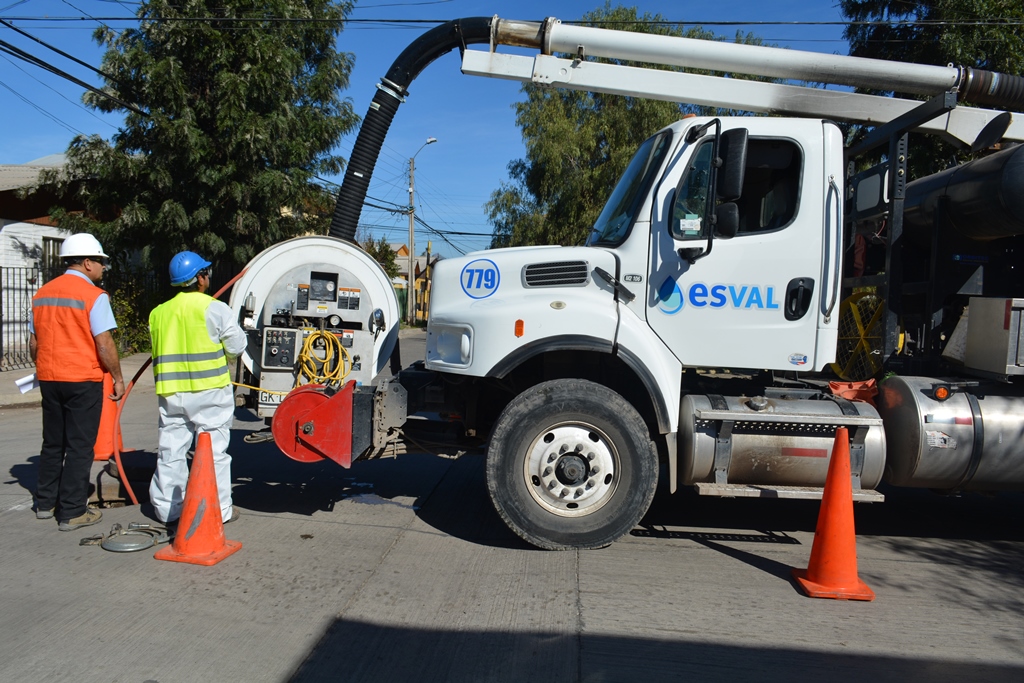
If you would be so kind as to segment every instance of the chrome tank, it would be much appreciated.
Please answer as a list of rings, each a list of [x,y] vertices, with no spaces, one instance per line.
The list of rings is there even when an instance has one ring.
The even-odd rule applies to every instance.
[[[898,486],[972,490],[1024,490],[1024,398],[988,395],[975,396],[957,392],[944,401],[933,399],[934,388],[945,383],[934,378],[893,376],[881,385],[878,400],[879,412],[883,419],[890,450],[884,480]]]
[[[728,484],[795,486],[824,486],[837,427],[846,425],[850,418],[843,415],[841,406],[830,400],[783,399],[759,397],[722,397],[734,426],[731,434],[732,452],[728,474]],[[679,480],[684,485],[715,481],[714,468],[716,442],[723,420],[701,418],[714,411],[711,399],[705,395],[688,395],[683,398],[680,415]],[[881,423],[869,427],[864,444],[864,458],[861,473],[861,489],[874,489],[881,480],[885,461],[886,439]],[[879,418],[869,403],[848,402],[861,418]]]

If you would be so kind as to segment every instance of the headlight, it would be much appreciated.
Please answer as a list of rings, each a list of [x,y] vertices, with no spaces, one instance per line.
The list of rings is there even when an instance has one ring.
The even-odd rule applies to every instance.
[[[472,356],[472,330],[469,326],[440,324],[434,323],[431,327],[431,338],[428,342],[427,356],[429,361],[461,366],[467,366],[471,364]]]

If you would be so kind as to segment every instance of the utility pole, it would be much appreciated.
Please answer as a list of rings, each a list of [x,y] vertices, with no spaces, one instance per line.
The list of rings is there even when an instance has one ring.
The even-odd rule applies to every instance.
[[[414,178],[415,166],[415,158],[424,147],[437,141],[435,137],[429,137],[426,141],[409,160],[409,201],[408,214],[409,218],[408,227],[409,232],[408,239],[408,247],[409,251],[408,260],[407,293],[407,323],[412,327],[415,323],[415,251],[414,238],[415,216],[414,196],[415,188]]]

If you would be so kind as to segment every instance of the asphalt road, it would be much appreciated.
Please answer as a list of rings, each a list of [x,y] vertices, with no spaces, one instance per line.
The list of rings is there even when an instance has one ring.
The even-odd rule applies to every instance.
[[[508,531],[489,505],[480,456],[451,461],[417,454],[341,468],[331,463],[304,465],[288,461],[270,444],[245,445],[243,435],[263,425],[239,411],[233,432],[235,499],[244,516],[226,528],[227,537],[244,543],[240,551],[212,568],[155,561],[151,551],[121,554],[78,545],[79,539],[131,521],[147,521],[139,507],[108,508],[100,525],[65,534],[30,513],[41,420],[37,405],[0,409],[0,463],[8,475],[0,486],[0,680],[9,681],[542,681],[797,680],[820,681],[1024,681],[1024,495],[946,497],[923,492],[888,492],[887,503],[856,507],[860,576],[878,595],[871,604],[805,598],[790,581],[790,568],[807,566],[817,512],[814,502],[717,499],[661,492],[640,528],[604,550],[551,553],[532,549]],[[156,410],[151,381],[143,379],[129,400],[123,421],[125,447],[152,454],[156,443]],[[415,354],[416,334],[403,339],[403,351]]]

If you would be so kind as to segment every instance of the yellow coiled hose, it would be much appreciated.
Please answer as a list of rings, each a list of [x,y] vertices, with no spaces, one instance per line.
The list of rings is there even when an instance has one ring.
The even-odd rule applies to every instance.
[[[352,367],[351,356],[338,337],[332,333],[321,330],[315,330],[306,337],[297,359],[298,363],[298,374],[296,378],[296,386],[300,386],[305,378],[306,383],[327,384],[340,384],[350,374]],[[314,352],[314,346],[321,339],[324,344],[324,357],[319,359]]]

